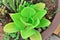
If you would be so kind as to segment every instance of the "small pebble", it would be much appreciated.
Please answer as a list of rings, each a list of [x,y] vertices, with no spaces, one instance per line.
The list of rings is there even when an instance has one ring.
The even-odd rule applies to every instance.
[[[1,23],[0,23],[1,26],[3,24]]]

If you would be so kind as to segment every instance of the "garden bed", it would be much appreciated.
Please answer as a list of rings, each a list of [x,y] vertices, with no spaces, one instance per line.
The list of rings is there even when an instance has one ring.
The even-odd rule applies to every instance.
[[[53,28],[53,30],[50,29],[52,28],[52,25],[56,26],[57,25],[57,21],[56,24],[54,23],[55,22],[56,18],[54,18],[55,17],[55,14],[56,16],[60,14],[58,14],[56,15],[57,12],[57,1],[56,0],[55,1],[51,1],[51,0],[45,0],[40,2],[44,2],[46,4],[46,10],[48,10],[47,14],[46,14],[45,18],[46,18],[49,20],[53,23],[51,25],[49,28],[45,28],[46,30],[43,30],[42,29],[40,31],[42,33],[42,36],[43,36],[43,40],[45,40],[54,32],[53,30],[55,30],[56,27]],[[3,10],[7,10],[7,13],[3,15],[2,14],[0,18],[1,27],[2,27],[2,29],[0,29],[1,30],[3,29],[3,27],[8,23],[12,22],[12,20],[11,17],[8,15],[12,13],[10,12],[11,11],[6,8],[4,5],[1,7]],[[39,2],[39,0],[38,1],[33,1],[34,5],[36,2]],[[1,35],[3,35],[4,33],[3,31],[1,31],[2,34]],[[20,38],[19,40],[23,40],[21,37],[19,37]],[[13,40],[14,38],[10,38],[10,40]],[[1,40],[3,40],[2,38],[4,38],[2,37]],[[20,33],[17,33],[17,35]],[[54,22],[53,19],[54,19]],[[10,37],[7,35],[7,36]],[[49,30],[47,31],[47,30]],[[59,1],[59,0],[58,0]],[[29,1],[30,2],[30,1]],[[59,2],[58,2],[59,3]],[[1,12],[2,13],[2,12]],[[14,13],[14,12],[13,12]],[[57,17],[58,18],[58,17]],[[58,19],[57,19],[58,20]],[[54,24],[55,24],[55,25]],[[16,36],[16,35],[15,35]],[[47,35],[47,36],[46,36]]]

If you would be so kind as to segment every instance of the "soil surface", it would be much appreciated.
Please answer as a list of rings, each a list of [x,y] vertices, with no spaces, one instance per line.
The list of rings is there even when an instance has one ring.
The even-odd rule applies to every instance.
[[[60,37],[59,37],[55,35],[51,35],[47,40],[60,40]]]

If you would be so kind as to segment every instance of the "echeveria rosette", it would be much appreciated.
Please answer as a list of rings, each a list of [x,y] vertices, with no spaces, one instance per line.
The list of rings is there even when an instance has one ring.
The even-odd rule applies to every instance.
[[[40,39],[41,38],[41,34],[37,32],[34,28],[40,28],[41,27],[44,28],[50,24],[50,21],[47,20],[47,19],[43,18],[44,16],[47,12],[44,8],[45,8],[45,4],[44,3],[38,3],[29,7],[28,5],[27,7],[23,7],[21,8],[21,6],[20,6],[20,11],[18,13],[15,13],[15,14],[10,14],[11,17],[13,19],[14,22],[13,23],[15,24],[13,26],[11,26],[11,28],[13,28],[14,30],[11,29],[11,30],[9,29],[10,27],[9,25],[12,25],[12,24],[9,24],[9,25],[7,24],[8,26],[6,26],[4,27],[4,31],[8,33],[14,33],[14,32],[20,31],[21,32],[21,35],[23,39],[25,39],[29,37],[31,38],[31,40],[33,40],[32,38],[36,37],[36,40],[42,40],[42,39]],[[7,30],[9,30],[8,32]],[[15,31],[16,29],[17,31]],[[36,36],[38,36],[37,38]],[[46,22],[46,25],[45,22]],[[39,5],[41,5],[39,6]],[[34,6],[32,7],[32,6]],[[31,38],[31,37],[33,37]],[[8,28],[8,29],[7,29]],[[17,29],[18,29],[18,30]],[[37,39],[38,38],[38,39]]]
[[[30,7],[26,7],[22,10],[21,15],[24,17],[29,21],[25,22],[23,21],[25,25],[25,23],[27,23],[26,27],[28,24],[32,24],[30,25],[31,27],[29,29],[32,27],[33,28],[37,27],[39,25],[40,21],[38,17],[35,21],[33,18],[35,16],[36,12],[33,8],[30,8]],[[37,24],[37,26],[35,26]],[[31,23],[28,22],[31,22]],[[24,20],[22,19],[22,20]],[[31,25],[32,25],[32,26]],[[28,27],[29,27],[29,26]],[[33,27],[34,26],[34,27]]]

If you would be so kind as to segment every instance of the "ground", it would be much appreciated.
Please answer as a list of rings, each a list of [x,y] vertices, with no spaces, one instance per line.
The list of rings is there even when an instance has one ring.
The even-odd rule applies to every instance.
[[[55,35],[51,35],[47,40],[60,40],[60,37],[59,37]]]

